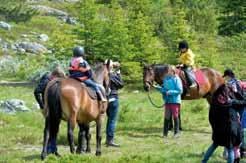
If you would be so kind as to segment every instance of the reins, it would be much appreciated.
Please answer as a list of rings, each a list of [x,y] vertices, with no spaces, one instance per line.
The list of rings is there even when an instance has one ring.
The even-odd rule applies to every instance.
[[[150,96],[150,91],[148,91],[148,98],[150,102],[154,107],[158,108],[162,108],[163,106],[162,104],[161,106],[154,103]],[[151,84],[150,83],[150,85],[151,85]]]

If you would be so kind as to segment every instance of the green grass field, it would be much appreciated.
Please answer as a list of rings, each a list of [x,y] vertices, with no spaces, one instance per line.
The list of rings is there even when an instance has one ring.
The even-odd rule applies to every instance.
[[[116,134],[116,141],[121,144],[121,148],[108,148],[104,145],[105,139],[105,122],[103,126],[102,157],[95,157],[95,123],[91,123],[92,139],[92,153],[83,155],[70,155],[66,133],[66,124],[63,122],[60,129],[58,140],[58,149],[62,157],[60,158],[50,155],[44,162],[90,162],[97,163],[126,162],[130,163],[141,162],[147,162],[186,163],[197,163],[201,161],[203,153],[211,143],[211,131],[208,119],[208,106],[205,100],[189,101],[184,101],[182,105],[182,124],[183,130],[180,137],[176,139],[173,138],[173,132],[170,132],[166,141],[164,142],[162,136],[163,114],[163,110],[154,108],[149,102],[147,98],[147,94],[143,92],[135,93],[126,89],[120,93],[120,112],[118,120],[118,124]],[[7,115],[0,112],[0,162],[41,162],[40,157],[42,142],[44,120],[39,110],[35,110],[27,113],[19,113],[15,115]],[[0,87],[0,100],[15,98],[24,100],[28,106],[32,108],[34,103],[33,88],[9,87]],[[213,163],[226,162],[221,156],[223,148],[219,148],[209,162]],[[157,93],[151,93],[155,102],[161,104],[161,95]],[[74,133],[77,140],[78,128]]]

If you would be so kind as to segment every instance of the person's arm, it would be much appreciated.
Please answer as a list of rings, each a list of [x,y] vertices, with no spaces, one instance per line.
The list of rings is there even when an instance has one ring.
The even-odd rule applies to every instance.
[[[42,96],[42,94],[38,86],[34,91],[34,96],[39,105],[39,106],[42,110],[44,107]]]
[[[86,72],[90,70],[90,66],[89,65],[86,61],[82,61],[79,65],[79,70],[82,72]]]
[[[178,78],[175,79],[176,85],[175,89],[176,88],[177,89],[169,90],[168,90],[166,94],[169,95],[177,95],[182,94],[183,91],[182,84],[181,80]]]
[[[120,74],[111,74],[112,76],[110,78],[110,82],[114,83],[115,86],[119,89],[123,88],[124,84],[123,82]]]

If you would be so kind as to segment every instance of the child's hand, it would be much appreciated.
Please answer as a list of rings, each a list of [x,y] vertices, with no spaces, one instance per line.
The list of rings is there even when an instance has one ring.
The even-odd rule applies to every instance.
[[[156,84],[151,85],[155,88],[160,87]]]

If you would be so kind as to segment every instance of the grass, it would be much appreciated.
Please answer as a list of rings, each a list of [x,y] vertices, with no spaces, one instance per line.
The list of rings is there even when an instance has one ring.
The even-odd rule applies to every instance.
[[[116,141],[123,145],[119,148],[108,148],[104,145],[105,139],[105,122],[103,126],[102,153],[102,157],[95,157],[95,128],[94,121],[91,125],[92,137],[92,153],[84,155],[72,155],[69,151],[66,135],[66,124],[63,122],[60,129],[58,140],[58,149],[62,157],[58,158],[51,155],[44,161],[49,163],[58,162],[76,162],[107,163],[116,162],[123,163],[127,162],[134,163],[147,162],[156,163],[160,162],[175,163],[196,163],[201,161],[203,153],[211,143],[211,130],[208,121],[208,107],[205,100],[191,101],[185,101],[182,105],[182,124],[183,130],[180,138],[176,139],[172,138],[174,132],[170,132],[165,144],[162,137],[163,114],[163,110],[159,109],[153,108],[147,99],[147,95],[143,92],[136,93],[126,89],[120,93],[120,111],[116,134]],[[26,113],[19,113],[15,115],[7,115],[0,112],[0,162],[41,162],[40,157],[42,146],[42,138],[44,121],[40,112],[36,110]],[[34,102],[33,92],[33,88],[9,87],[0,87],[0,100],[16,98],[26,101],[27,106],[32,107]],[[226,162],[221,158],[222,148],[219,148],[211,159],[210,163]],[[161,96],[157,93],[152,93],[153,99],[156,103],[161,103]],[[76,138],[78,130],[76,129],[74,133]]]

